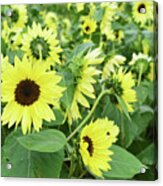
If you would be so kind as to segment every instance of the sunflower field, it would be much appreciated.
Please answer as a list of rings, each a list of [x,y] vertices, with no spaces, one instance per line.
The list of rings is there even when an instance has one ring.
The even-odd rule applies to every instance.
[[[7,5],[1,6],[1,85],[2,89],[1,102],[1,142],[2,146],[1,163],[3,177],[15,177],[77,179],[113,179],[118,180],[123,179],[132,180],[156,180],[158,167],[157,160],[157,32],[157,4],[152,1],[134,2],[77,3],[59,4]]]

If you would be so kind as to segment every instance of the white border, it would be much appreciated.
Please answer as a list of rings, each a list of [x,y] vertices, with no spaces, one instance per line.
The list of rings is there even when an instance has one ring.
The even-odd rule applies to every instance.
[[[140,182],[132,181],[106,181],[84,180],[66,180],[44,179],[31,179],[9,178],[0,178],[0,185],[3,186],[30,186],[37,186],[35,185],[42,186],[64,186],[62,185],[71,186],[77,186],[75,185],[82,186],[112,186],[119,185],[123,186],[140,185],[138,186],[144,185],[148,185],[148,186],[157,184],[158,186],[163,184],[163,149],[160,144],[162,144],[163,142],[163,114],[160,113],[163,111],[163,89],[162,85],[163,77],[163,37],[162,35],[163,31],[163,21],[160,21],[161,19],[163,20],[163,0],[156,0],[159,4],[159,68],[159,117],[159,180],[154,182],[144,182],[138,181]],[[105,0],[74,0],[65,0],[61,1],[57,0],[1,0],[0,3],[1,5],[6,4],[37,4],[50,3],[77,2],[102,2],[107,1]],[[127,1],[133,1],[131,0],[124,0]],[[112,0],[107,0],[108,1],[114,1]],[[115,1],[121,1],[119,0],[114,0]]]

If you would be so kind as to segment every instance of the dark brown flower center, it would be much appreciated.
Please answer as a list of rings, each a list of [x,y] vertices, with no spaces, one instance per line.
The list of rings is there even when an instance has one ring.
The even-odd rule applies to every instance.
[[[20,104],[24,106],[28,106],[32,104],[36,101],[38,100],[40,93],[40,87],[33,81],[29,79],[25,79],[27,80],[23,80],[18,84],[17,85],[17,86],[15,90],[15,101],[16,101]]]
[[[88,26],[86,26],[85,30],[88,32],[90,29],[90,27]]]
[[[88,136],[84,136],[86,137],[83,137],[83,141],[89,144],[88,145],[87,151],[89,152],[90,156],[93,156],[93,152],[94,150],[92,141]]]

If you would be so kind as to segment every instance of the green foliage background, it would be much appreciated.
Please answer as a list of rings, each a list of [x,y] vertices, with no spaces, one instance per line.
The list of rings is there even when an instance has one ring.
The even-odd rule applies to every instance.
[[[68,4],[27,5],[28,13],[28,22],[26,26],[31,26],[34,21],[41,23],[42,27],[45,27],[44,18],[39,13],[43,11],[56,13],[58,17],[58,37],[63,51],[60,56],[60,60],[65,62],[64,65],[56,67],[57,72],[61,75],[63,79],[60,85],[68,87],[61,99],[62,110],[55,109],[56,121],[50,122],[44,122],[42,131],[38,133],[34,133],[23,136],[20,129],[14,132],[14,128],[9,129],[5,126],[2,127],[2,176],[9,177],[32,177],[55,178],[95,178],[88,171],[82,176],[82,172],[85,171],[79,152],[79,139],[78,135],[67,144],[66,138],[77,126],[81,122],[77,121],[70,127],[64,115],[65,110],[71,105],[75,89],[74,78],[72,71],[68,66],[71,61],[77,57],[82,56],[91,48],[95,48],[99,46],[102,41],[104,45],[103,50],[105,57],[105,62],[112,56],[116,54],[124,55],[129,62],[132,58],[132,54],[144,51],[143,50],[142,40],[146,40],[149,46],[149,56],[153,57],[155,64],[157,60],[157,49],[154,45],[158,42],[154,38],[157,33],[140,27],[132,18],[132,3],[124,3],[125,8],[123,12],[117,12],[119,19],[112,23],[113,30],[123,30],[125,37],[121,42],[106,41],[99,28],[91,36],[92,43],[84,43],[82,42],[90,36],[81,34],[81,24],[80,17],[84,15],[88,15],[90,11],[90,4],[84,4],[85,9],[77,13],[76,5],[72,4],[68,9]],[[148,180],[155,180],[157,177],[157,123],[157,103],[156,86],[157,73],[156,78],[154,82],[144,78],[139,85],[135,89],[137,93],[138,101],[134,104],[135,111],[130,114],[123,108],[123,113],[119,111],[115,105],[111,101],[110,97],[106,95],[101,100],[91,118],[92,119],[107,117],[115,121],[121,130],[117,144],[112,147],[114,153],[111,164],[112,170],[104,173],[104,179],[125,179]],[[1,46],[3,56],[9,56],[10,63],[12,63],[15,55],[21,58],[24,52],[20,50],[11,51],[8,47],[9,44],[2,39]],[[97,3],[94,17],[99,27],[104,12],[99,3]],[[1,10],[2,20],[5,19],[6,11],[11,7],[6,5]],[[95,87],[97,96],[101,92],[101,87],[100,80]],[[70,29],[66,29],[64,19],[70,20]],[[83,118],[87,115],[88,110],[81,108]],[[12,169],[7,171],[6,164],[12,163]],[[141,167],[145,167],[146,171],[143,175],[140,172]],[[2,112],[5,105],[2,104]],[[128,68],[127,62],[124,66]],[[102,69],[102,64],[98,69]],[[93,105],[92,99],[90,102]]]

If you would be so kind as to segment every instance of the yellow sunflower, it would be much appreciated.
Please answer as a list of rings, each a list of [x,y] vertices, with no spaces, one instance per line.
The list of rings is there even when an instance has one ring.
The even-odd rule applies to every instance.
[[[116,55],[114,56],[106,62],[105,66],[104,66],[102,75],[103,79],[107,79],[111,74],[112,73],[114,73],[116,68],[119,68],[121,64],[122,66],[126,60],[126,58],[124,56],[120,55]]]
[[[9,8],[6,14],[7,14],[7,19],[9,27],[14,31],[16,31],[18,29],[22,29],[24,28],[26,23],[27,23],[28,18],[27,13],[27,9],[26,5],[13,5],[9,6],[12,8],[10,10]]]
[[[152,58],[147,55],[142,53],[136,54],[134,52],[132,59],[129,63],[129,64],[131,67],[131,69],[133,73],[136,77],[138,79],[140,79],[138,81],[142,79],[142,78],[146,78],[151,77],[149,78],[151,81],[154,80],[150,78],[152,78],[153,66]]]
[[[89,97],[90,98],[95,99],[95,91],[93,86],[96,82],[94,76],[100,74],[101,72],[93,65],[97,65],[102,63],[104,58],[102,57],[98,57],[102,54],[101,53],[100,49],[95,49],[92,51],[87,53],[87,55],[83,58],[80,59],[82,60],[77,59],[72,65],[72,69],[73,67],[75,68],[74,75],[76,79],[76,84],[75,91],[72,104],[68,114],[69,123],[71,124],[72,122],[72,120],[76,120],[81,117],[78,104],[82,105],[83,107],[90,108],[90,105],[86,97],[85,96]],[[77,66],[79,68],[76,70]]]
[[[88,16],[84,16],[86,17],[82,17],[83,24],[81,26],[83,33],[87,34],[88,35],[92,34],[94,31],[95,33],[95,31],[97,27],[96,21]]]
[[[44,64],[34,63],[34,64],[29,62],[28,58],[25,55],[21,61],[18,57],[15,57],[15,62],[14,66],[11,65],[8,69],[2,72],[2,102],[6,103],[5,107],[2,114],[2,125],[8,124],[9,129],[15,124],[16,129],[21,122],[22,130],[24,134],[31,131],[32,125],[33,125],[34,130],[39,131],[42,127],[42,121],[44,120],[48,121],[55,120],[55,116],[52,110],[49,105],[49,104],[54,106],[58,105],[58,102],[64,90],[65,89],[57,85],[61,81],[61,77],[57,75],[54,71],[52,72],[46,72],[46,68]]]
[[[137,1],[139,2],[134,2],[132,10],[133,19],[136,20],[134,21],[141,24],[141,26],[145,25],[146,22],[150,20],[153,20],[154,11],[153,6],[154,8],[154,5],[152,1]]]
[[[29,28],[28,26],[28,30],[27,34],[24,35],[22,43],[23,43],[22,50],[27,54],[29,58],[33,63],[38,62],[45,62],[49,65],[53,65],[56,63],[60,63],[59,58],[59,53],[63,50],[58,46],[59,42],[56,38],[56,33],[53,33],[53,31],[49,29],[46,28],[42,29],[40,24],[33,23],[32,28]]]
[[[106,118],[104,119],[97,119],[96,121],[92,122],[88,125],[85,126],[82,131],[80,137],[80,153],[82,157],[84,164],[92,174],[99,177],[103,177],[102,172],[102,171],[106,171],[111,170],[111,166],[110,166],[109,162],[113,161],[112,160],[110,156],[114,153],[109,149],[112,145],[114,143],[117,141],[117,136],[119,133],[119,128],[115,125],[113,121],[111,121]]]
[[[131,72],[127,72],[127,73],[121,68],[119,68],[118,72],[114,72],[112,76],[111,76],[105,81],[106,85],[107,88],[111,90],[111,101],[116,104],[119,109],[121,110],[121,108],[116,97],[116,95],[122,98],[124,102],[126,105],[128,112],[133,112],[133,106],[132,104],[137,101],[136,91],[132,88],[135,86],[135,82],[134,80]]]
[[[45,12],[44,11],[43,15],[45,22],[45,23],[47,27],[47,28],[52,29],[54,33],[56,33],[58,28],[58,18],[56,14],[52,12],[47,12],[49,13]]]
[[[102,34],[106,35],[106,36],[108,39],[111,33],[112,35],[111,29],[112,31],[111,27],[111,23],[114,19],[114,17],[116,13],[117,9],[118,11],[118,6],[116,2],[111,2],[113,3],[108,2],[110,3],[101,3],[101,7],[104,8],[104,14],[100,25],[100,29]]]

